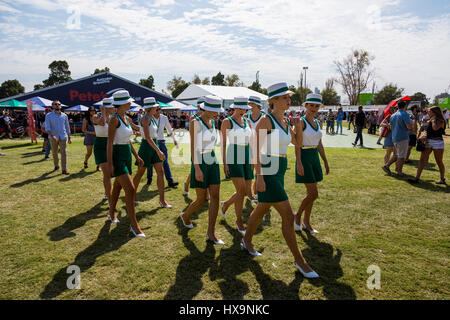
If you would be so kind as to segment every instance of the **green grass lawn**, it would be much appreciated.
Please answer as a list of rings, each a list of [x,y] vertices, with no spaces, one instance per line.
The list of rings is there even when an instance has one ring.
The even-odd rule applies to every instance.
[[[217,235],[226,242],[226,246],[215,246],[205,241],[207,222],[207,206],[193,217],[195,228],[189,231],[182,227],[178,215],[192,201],[193,189],[189,197],[182,197],[182,185],[190,166],[172,164],[173,175],[180,185],[177,189],[166,189],[166,196],[174,209],[159,209],[156,184],[146,188],[144,179],[138,191],[142,204],[137,207],[138,222],[148,238],[140,239],[131,237],[122,194],[118,204],[120,225],[106,223],[107,203],[103,201],[102,173],[96,172],[93,157],[87,170],[82,169],[85,149],[79,137],[68,148],[69,177],[53,171],[53,160],[42,160],[41,145],[0,140],[0,152],[7,154],[0,157],[0,299],[324,299],[450,299],[449,240],[450,187],[434,185],[440,175],[433,159],[423,174],[424,184],[412,185],[405,180],[386,176],[381,169],[384,150],[326,149],[332,171],[319,186],[319,197],[313,210],[312,224],[321,233],[314,237],[304,233],[297,233],[299,247],[309,263],[322,277],[317,280],[305,280],[293,266],[293,260],[281,232],[281,218],[274,209],[263,221],[254,238],[255,249],[263,253],[263,257],[253,258],[239,248],[241,237],[235,227],[234,208],[229,208],[226,221],[218,218]],[[291,147],[286,184],[291,203],[296,211],[305,193],[304,185],[294,184],[294,151]],[[69,290],[66,286],[69,265],[78,265],[81,269],[81,290]],[[369,290],[366,284],[370,264],[381,268],[381,289]],[[231,181],[222,181],[221,200],[227,199],[234,191]],[[413,151],[413,165],[406,165],[405,174],[415,174],[419,153]],[[450,170],[450,144],[446,143],[445,167]],[[246,222],[253,206],[247,202],[243,211]]]

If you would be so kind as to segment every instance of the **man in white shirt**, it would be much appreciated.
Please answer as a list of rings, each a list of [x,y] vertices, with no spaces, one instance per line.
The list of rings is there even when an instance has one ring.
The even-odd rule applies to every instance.
[[[167,148],[165,144],[164,129],[167,129],[168,136],[172,136],[175,146],[179,145],[178,144],[173,133],[173,131],[167,116],[161,114],[161,108],[159,105],[154,116],[154,119],[157,124],[158,128],[158,145],[160,150],[164,153],[165,159],[163,163],[164,172],[166,179],[168,182],[169,187],[175,187],[180,183],[172,181],[173,179],[170,168],[168,160],[168,153]],[[153,173],[153,167],[149,167],[147,171],[147,185],[151,185]]]

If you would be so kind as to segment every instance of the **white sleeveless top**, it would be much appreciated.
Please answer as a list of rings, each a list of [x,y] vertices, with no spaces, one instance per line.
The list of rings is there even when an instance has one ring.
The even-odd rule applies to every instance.
[[[133,131],[129,123],[127,126],[120,117],[119,115],[115,114],[119,121],[119,125],[115,133],[114,141],[113,143],[117,145],[118,144],[127,144],[130,142],[131,136],[133,133]]]
[[[250,138],[252,134],[252,131],[250,127],[246,118],[243,118],[244,122],[244,126],[243,127],[238,123],[234,120],[234,118],[230,116],[228,118],[230,122],[230,129],[227,130],[227,136],[229,144],[248,145],[250,142]]]
[[[249,122],[250,122],[252,130],[252,132],[255,132],[256,127],[258,123],[265,114],[262,110],[260,113],[260,115],[254,122],[252,119],[251,114],[252,114],[250,110],[247,114]]]
[[[217,131],[215,127],[214,120],[212,120],[212,127],[213,128],[209,129],[201,118],[195,118],[197,122],[196,127],[197,132],[195,138],[195,150],[203,153],[213,151],[218,136]]]
[[[156,123],[153,118],[150,119],[149,128],[149,134],[151,139],[157,139],[158,135],[158,127]],[[142,124],[142,122],[140,122],[140,131],[142,139],[145,139],[144,130]],[[143,117],[141,120],[142,121]]]
[[[317,129],[313,128],[313,127],[308,121],[305,117],[300,118],[302,119],[304,123],[303,136],[303,146],[308,147],[313,147],[318,146],[319,143],[322,138],[322,131],[320,130],[320,126],[317,120],[314,120],[315,126],[316,124]]]
[[[288,117],[287,120],[288,121],[287,132],[270,113],[266,116],[271,120],[272,126],[272,130],[268,132],[266,141],[262,141],[262,153],[264,154],[277,156],[280,155],[287,155],[287,149],[292,139],[290,132],[290,123]]]
[[[107,123],[106,121],[104,126],[94,124],[95,134],[96,132],[96,137],[102,137],[107,138],[108,136],[108,121]]]

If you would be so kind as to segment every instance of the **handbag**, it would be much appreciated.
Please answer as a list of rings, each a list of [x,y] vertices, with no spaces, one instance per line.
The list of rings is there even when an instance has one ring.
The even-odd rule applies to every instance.
[[[426,147],[426,146],[423,142],[422,140],[418,140],[417,143],[416,150],[419,152],[425,151]]]

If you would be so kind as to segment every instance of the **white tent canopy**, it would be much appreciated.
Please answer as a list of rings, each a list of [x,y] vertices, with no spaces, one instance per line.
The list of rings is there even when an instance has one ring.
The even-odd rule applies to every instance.
[[[65,112],[82,112],[87,111],[90,109],[86,106],[82,105],[78,105],[76,106],[75,106],[64,109]]]
[[[202,85],[192,84],[184,90],[177,98],[177,100],[190,105],[192,104],[196,105],[198,98],[203,96],[210,95],[214,95],[224,100],[223,106],[226,108],[232,104],[235,97],[242,96],[247,97],[252,96],[256,96],[260,98],[264,104],[268,97],[268,96],[255,91],[245,87],[214,86],[210,85]]]

